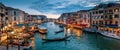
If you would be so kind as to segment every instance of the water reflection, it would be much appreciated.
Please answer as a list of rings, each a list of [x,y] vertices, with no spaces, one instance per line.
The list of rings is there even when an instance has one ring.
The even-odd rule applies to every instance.
[[[85,33],[78,29],[69,28],[65,28],[64,26],[64,28],[60,28],[59,25],[55,24],[51,24],[51,22],[49,22],[45,24],[45,28],[46,26],[48,30],[48,33],[46,34],[40,34],[40,36],[38,32],[35,36],[35,47],[36,49],[34,50],[119,50],[120,48],[120,41],[118,40],[113,39],[109,38],[99,35],[87,33]],[[47,42],[43,43],[43,40],[41,39],[47,39],[62,38],[66,36],[72,36],[67,39],[68,40],[61,41]],[[60,30],[58,29],[64,29],[64,32],[59,32],[61,33],[55,34],[56,29],[57,30]]]
[[[42,39],[46,39],[47,38],[47,34],[40,34],[40,36]]]
[[[68,28],[64,27],[64,33],[66,36],[70,36],[71,34],[71,29],[66,29]]]
[[[73,32],[75,36],[79,37],[82,36],[82,31],[78,29],[72,29]]]
[[[78,37],[82,36],[82,31],[78,29],[70,28],[62,27],[64,28],[58,27],[60,26],[53,23],[54,22],[50,22],[46,24],[47,30],[48,28],[48,33],[46,34],[40,34],[40,37],[43,39],[49,39],[62,38],[69,36],[73,35],[72,34],[77,37],[80,38]],[[65,30],[62,32],[60,32],[56,34],[55,31],[57,30]],[[51,27],[48,26],[52,25],[51,26]],[[44,24],[43,23],[43,25],[44,25]]]

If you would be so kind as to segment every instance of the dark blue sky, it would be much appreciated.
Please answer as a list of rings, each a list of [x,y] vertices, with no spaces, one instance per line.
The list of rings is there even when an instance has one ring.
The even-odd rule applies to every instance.
[[[11,7],[18,8],[25,11],[26,12],[30,14],[42,14],[46,15],[50,18],[57,18],[61,15],[60,14],[67,12],[72,12],[85,9],[89,9],[95,6],[96,5],[100,4],[98,3],[102,3],[111,2],[120,1],[120,0],[0,0],[0,2],[1,2],[7,6]]]

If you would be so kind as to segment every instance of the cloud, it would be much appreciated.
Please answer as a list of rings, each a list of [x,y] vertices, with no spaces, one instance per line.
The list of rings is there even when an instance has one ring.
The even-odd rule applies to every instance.
[[[8,0],[1,0],[0,2],[4,2],[4,4],[6,4],[8,6],[22,9],[23,10],[30,14],[45,14],[50,17],[51,15],[51,17],[55,16],[58,16],[63,13],[68,12],[72,12],[85,9],[90,9],[95,6],[101,3],[105,3],[110,2],[120,1],[120,0],[12,0],[14,1]],[[58,17],[54,17],[56,18]]]
[[[72,12],[85,9],[90,9],[95,6],[101,3],[106,2],[111,2],[120,1],[120,0],[73,0],[75,1],[71,0],[58,0],[60,1],[56,0],[39,0],[35,2],[33,2],[33,4],[29,7],[32,9],[39,11],[40,13],[49,14],[50,16],[54,15],[52,16],[60,16],[57,14],[61,14],[67,12]]]
[[[109,2],[120,1],[120,0],[101,0],[101,2]]]
[[[26,9],[26,12],[32,15],[46,15],[48,19],[49,18],[56,18],[56,19],[61,15],[59,14],[46,13],[43,13],[39,11],[32,9]],[[24,10],[24,9],[23,8],[23,10]]]
[[[48,18],[56,18],[56,19],[61,16],[58,14],[45,14],[43,15],[47,15]]]

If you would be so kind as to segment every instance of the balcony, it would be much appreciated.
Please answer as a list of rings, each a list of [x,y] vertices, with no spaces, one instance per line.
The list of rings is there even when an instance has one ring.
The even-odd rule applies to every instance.
[[[114,14],[113,12],[104,12],[103,15]]]

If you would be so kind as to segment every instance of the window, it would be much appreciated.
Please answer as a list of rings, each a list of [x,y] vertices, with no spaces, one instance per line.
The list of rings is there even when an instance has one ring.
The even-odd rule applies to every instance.
[[[117,14],[113,16],[115,17],[113,18],[119,18],[119,15]]]
[[[109,12],[114,12],[111,10],[109,10]]]
[[[102,26],[103,22],[104,21],[99,21],[99,25],[100,23]]]
[[[109,19],[112,19],[112,15],[109,15]]]
[[[115,24],[118,24],[118,21],[115,21]]]
[[[107,10],[103,11],[106,13],[107,13]]]
[[[1,12],[3,12],[3,7],[1,7]]]
[[[16,12],[14,12],[14,15],[16,15]]]
[[[6,15],[8,15],[8,12],[6,12]]]
[[[98,11],[96,11],[96,14],[98,14]]]
[[[5,20],[8,20],[8,17],[6,17]]]
[[[93,21],[93,24],[95,24],[95,21]]]
[[[100,17],[103,18],[103,16]]]
[[[107,24],[107,21],[105,21],[105,24]]]
[[[16,21],[16,17],[14,17],[15,22]]]
[[[104,12],[103,11],[99,11],[100,14]]]
[[[117,8],[113,11],[115,12],[119,12],[119,9]]]
[[[111,20],[109,24],[112,24],[112,22]]]
[[[1,14],[2,19],[4,16],[4,14]]]
[[[95,12],[92,13],[95,14]]]
[[[105,18],[107,18],[107,15],[105,15]]]
[[[96,23],[97,24],[98,24],[97,20]]]

